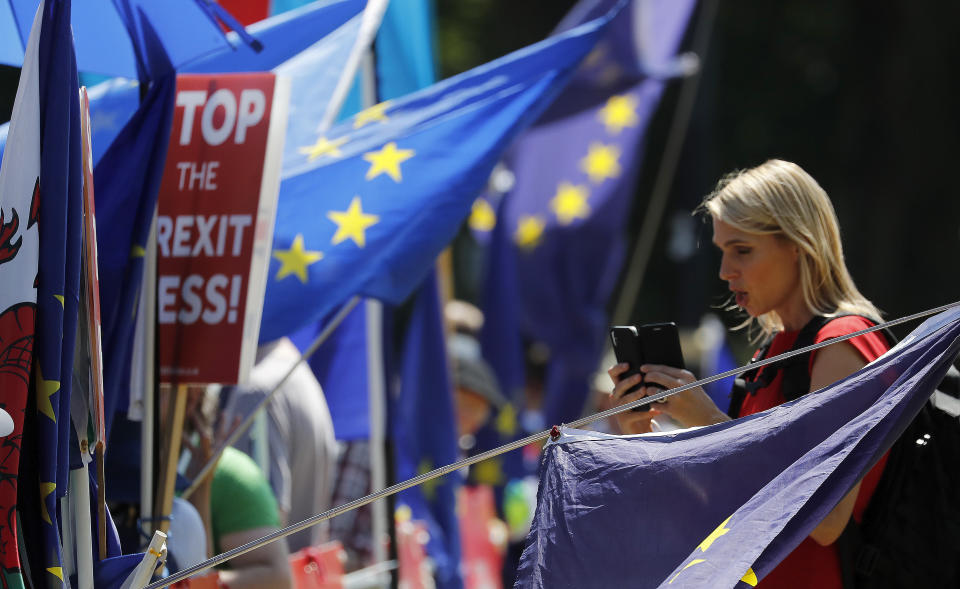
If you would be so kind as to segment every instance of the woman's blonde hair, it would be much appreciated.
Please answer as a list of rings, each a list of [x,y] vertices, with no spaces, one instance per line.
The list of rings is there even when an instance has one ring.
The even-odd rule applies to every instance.
[[[813,314],[827,316],[846,313],[864,315],[876,321],[881,319],[880,311],[858,291],[845,265],[838,222],[831,201],[821,186],[797,164],[773,158],[756,167],[736,172],[723,178],[697,209],[742,231],[754,234],[769,234],[783,237],[799,247],[800,279],[804,303]],[[755,318],[765,336],[783,329],[782,319],[772,311]],[[741,327],[750,326],[754,320],[749,318]]]

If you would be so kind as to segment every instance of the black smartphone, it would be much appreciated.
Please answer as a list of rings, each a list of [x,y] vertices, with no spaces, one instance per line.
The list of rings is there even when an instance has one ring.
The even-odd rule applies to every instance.
[[[640,367],[644,362],[641,343],[637,327],[633,326],[612,326],[610,330],[611,341],[618,363],[625,363],[629,365],[628,370],[621,375],[621,380],[638,373]],[[644,405],[633,409],[633,411],[649,411],[649,405]],[[639,389],[641,385],[637,385],[628,390],[625,394],[632,393]]]
[[[640,346],[640,355],[644,364],[658,364],[683,369],[685,366],[677,326],[672,322],[640,325],[637,329],[637,333]],[[654,386],[662,389],[662,385],[651,383],[646,386]]]

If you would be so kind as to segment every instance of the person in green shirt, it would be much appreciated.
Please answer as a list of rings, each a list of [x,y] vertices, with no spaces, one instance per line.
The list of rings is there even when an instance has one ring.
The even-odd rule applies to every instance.
[[[221,554],[277,531],[280,527],[279,511],[271,487],[258,465],[244,453],[228,447],[222,455],[211,477],[189,498],[204,519],[215,554]],[[290,555],[285,539],[281,539],[231,559],[219,573],[220,580],[230,589],[292,589],[292,576],[289,561]],[[195,456],[203,456],[205,460],[192,462],[202,464],[212,455],[213,439],[210,415],[216,403],[203,403],[203,391],[196,392],[191,389],[187,407],[187,422],[192,430],[199,434],[199,444],[190,444]],[[204,404],[209,410],[201,409]]]

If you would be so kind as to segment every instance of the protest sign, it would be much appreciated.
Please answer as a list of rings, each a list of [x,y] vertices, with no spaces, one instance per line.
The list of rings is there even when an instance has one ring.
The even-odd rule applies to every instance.
[[[235,383],[244,381],[252,363],[258,336],[279,182],[288,93],[288,86],[270,73],[232,75],[178,75],[171,136],[158,201],[157,234],[157,314],[161,381],[167,383]]]

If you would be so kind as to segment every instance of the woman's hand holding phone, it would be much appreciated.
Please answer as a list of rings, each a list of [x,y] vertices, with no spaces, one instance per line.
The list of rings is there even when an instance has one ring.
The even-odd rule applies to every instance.
[[[729,417],[718,408],[700,386],[686,391],[669,396],[661,401],[650,405],[651,410],[647,412],[625,411],[615,416],[622,433],[627,434],[646,433],[652,431],[651,421],[661,414],[666,415],[683,427],[703,426],[728,421]],[[666,389],[676,388],[696,381],[696,377],[688,370],[661,365],[644,365],[640,367],[641,374],[635,374],[622,379],[621,377],[630,367],[624,363],[620,363],[607,370],[615,385],[613,392],[615,405],[619,406]],[[626,393],[630,389],[643,381],[660,386],[641,386],[636,392]]]
[[[720,410],[701,387],[695,387],[689,390],[669,396],[655,405],[658,411],[667,415],[684,427],[704,426],[731,420],[728,416]],[[658,385],[664,389],[670,389],[680,387],[696,381],[696,376],[688,370],[663,365],[645,364],[639,367],[645,382]],[[652,388],[646,394],[653,394],[662,389]]]

